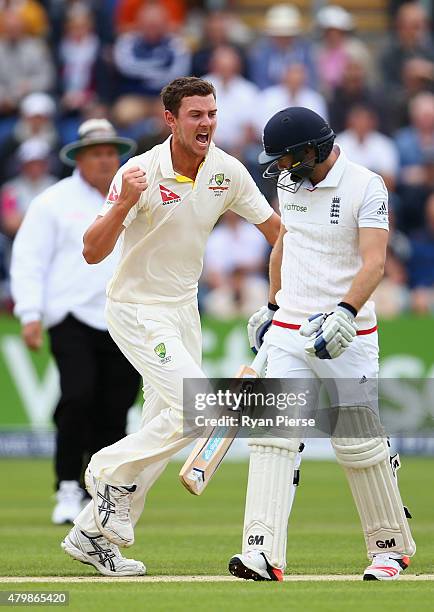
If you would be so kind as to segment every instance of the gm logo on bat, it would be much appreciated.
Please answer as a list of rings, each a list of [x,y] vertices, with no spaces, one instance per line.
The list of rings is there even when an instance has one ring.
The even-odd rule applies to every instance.
[[[218,431],[219,434],[210,439],[202,455],[205,460],[209,461],[216,451],[220,443],[224,436],[226,429]]]

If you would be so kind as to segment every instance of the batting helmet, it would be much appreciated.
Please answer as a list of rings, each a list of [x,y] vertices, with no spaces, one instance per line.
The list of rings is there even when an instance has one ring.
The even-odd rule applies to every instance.
[[[304,179],[310,177],[316,164],[324,162],[330,155],[336,135],[325,120],[312,110],[302,107],[289,107],[275,114],[266,124],[263,134],[263,142],[264,150],[260,154],[258,159],[260,164],[269,164],[263,174],[264,178],[278,178],[278,187],[293,192],[297,191]],[[292,164],[287,168],[282,170],[278,163],[280,159],[288,154],[292,154]],[[286,180],[290,175],[291,183]]]

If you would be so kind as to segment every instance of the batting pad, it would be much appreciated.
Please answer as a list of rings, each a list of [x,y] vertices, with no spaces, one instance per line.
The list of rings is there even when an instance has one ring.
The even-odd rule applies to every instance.
[[[296,488],[294,484],[294,471],[295,463],[299,464],[298,452],[300,443],[300,439],[262,438],[253,438],[249,440],[250,452],[250,458],[243,537],[243,553],[253,550],[257,550],[265,554],[269,563],[275,568],[284,569],[286,565],[287,524],[293,501]]]
[[[337,460],[344,468],[359,514],[365,538],[369,559],[375,554],[390,552],[411,556],[417,551],[411,534],[398,487],[396,476],[391,467],[387,439],[381,435],[370,437],[365,435],[373,432],[380,433],[382,429],[377,415],[367,407],[350,407],[340,410],[338,424],[334,432],[340,435],[332,437],[332,444],[335,451]]]

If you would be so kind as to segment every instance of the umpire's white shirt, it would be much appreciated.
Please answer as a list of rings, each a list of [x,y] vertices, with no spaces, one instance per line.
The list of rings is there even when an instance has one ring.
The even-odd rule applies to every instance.
[[[280,308],[275,318],[282,322],[298,324],[313,313],[332,311],[338,302],[343,299],[362,264],[358,243],[358,229],[364,227],[382,228],[388,231],[387,192],[382,178],[363,167],[348,160],[340,148],[339,157],[323,181],[314,186],[306,180],[295,194],[279,189],[279,202],[283,224],[287,230],[284,236],[281,289],[275,297]],[[368,300],[358,314],[356,321],[360,330],[369,329],[375,326],[376,319],[373,301]]]
[[[123,245],[121,258],[108,289],[108,297],[115,301],[140,304],[188,304],[196,298],[198,280],[202,270],[203,259],[207,238],[219,218],[229,208],[255,225],[265,222],[274,212],[241,162],[219,149],[212,143],[194,182],[188,178],[177,175],[173,169],[169,137],[164,143],[139,156],[131,158],[118,172],[113,181],[107,202],[100,214],[104,214],[114,205],[121,190],[123,172],[130,166],[139,166],[146,172],[149,186],[124,220]]]
[[[107,329],[104,314],[106,285],[112,274],[119,254],[117,249],[98,265],[88,265],[82,255],[83,235],[99,213],[105,200],[101,194],[83,179],[77,169],[72,176],[60,181],[35,198],[30,206],[13,244],[11,267],[12,294],[15,302],[15,313],[22,323],[42,319],[45,326],[50,327],[62,321],[69,312],[88,326],[103,330]]]

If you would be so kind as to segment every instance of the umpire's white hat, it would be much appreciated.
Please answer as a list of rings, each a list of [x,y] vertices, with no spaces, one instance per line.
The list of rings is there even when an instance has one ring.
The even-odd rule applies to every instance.
[[[136,149],[136,145],[134,141],[128,138],[118,136],[112,124],[107,119],[89,119],[80,125],[78,132],[79,139],[64,146],[60,152],[60,157],[63,162],[70,166],[74,166],[76,162],[76,155],[79,150],[85,147],[100,144],[112,144],[116,146],[121,157],[133,153]]]

